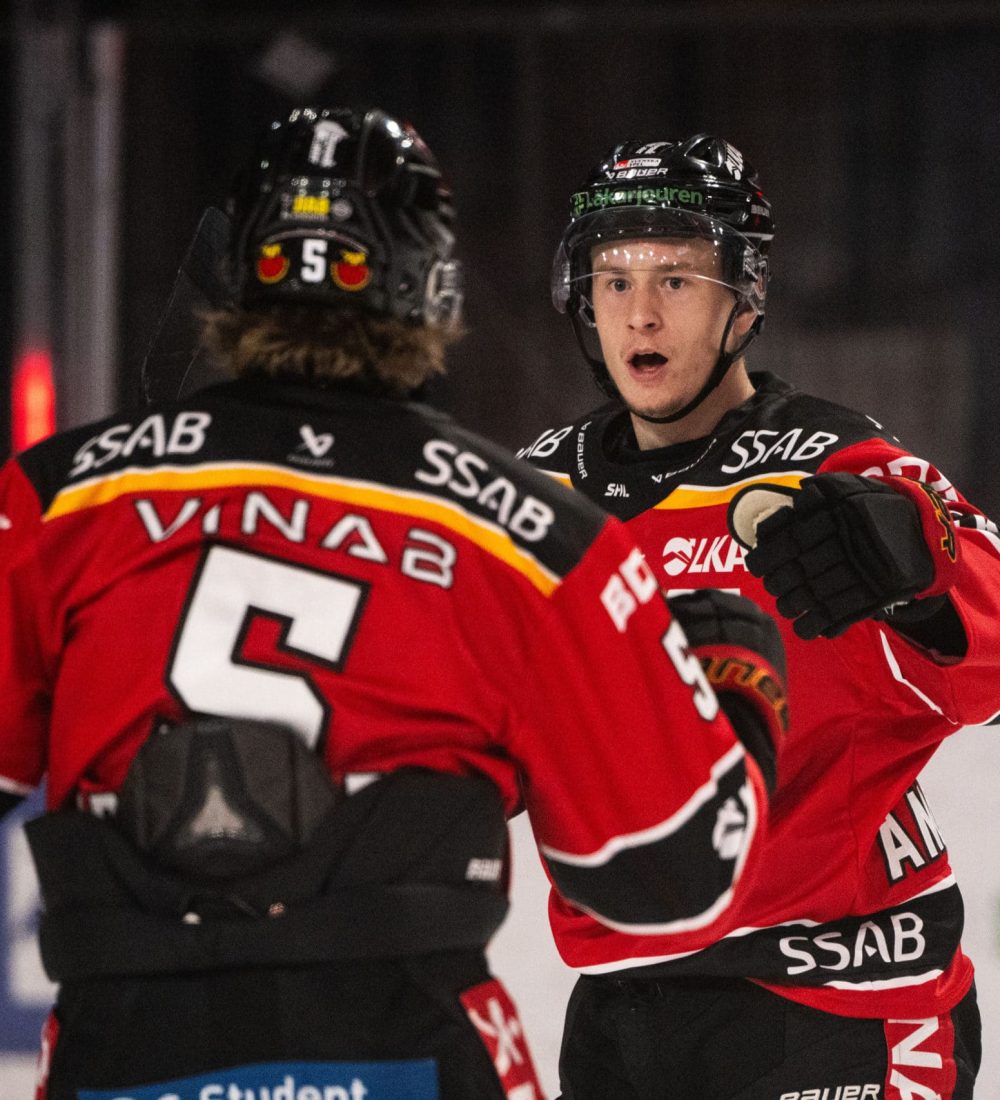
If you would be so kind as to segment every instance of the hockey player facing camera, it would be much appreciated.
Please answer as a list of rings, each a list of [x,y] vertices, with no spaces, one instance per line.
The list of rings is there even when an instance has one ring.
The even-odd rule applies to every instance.
[[[779,618],[786,647],[792,721],[781,763],[762,865],[735,929],[704,950],[681,955],[658,937],[608,933],[579,944],[568,932],[580,918],[572,904],[554,903],[551,920],[565,960],[581,972],[568,1009],[560,1072],[565,1100],[614,1097],[683,1100],[842,1100],[970,1097],[980,1058],[980,1029],[971,964],[961,950],[962,903],[945,847],[916,778],[942,739],[965,725],[985,722],[1000,711],[1000,544],[996,529],[930,462],[911,454],[869,417],[806,394],[769,373],[748,373],[744,355],[764,320],[772,210],[740,152],[718,137],[700,135],[682,142],[624,143],[611,151],[576,194],[553,268],[553,302],[569,318],[608,402],[569,426],[548,430],[521,454],[626,522],[667,594],[710,586],[743,594]]]
[[[527,806],[547,872],[574,908],[578,940],[649,929],[683,952],[705,946],[725,930],[756,863],[785,713],[780,635],[750,601],[699,601],[690,641],[672,618],[655,579],[619,521],[418,400],[455,331],[462,302],[450,195],[434,158],[414,130],[378,110],[300,108],[274,125],[229,203],[234,228],[226,257],[233,300],[207,317],[205,337],[232,378],[53,437],[9,461],[0,473],[0,697],[0,811],[47,778],[48,812],[27,825],[45,905],[40,934],[43,960],[60,993],[46,1029],[40,1100],[405,1097],[409,1100],[538,1100],[541,1094],[513,1004],[488,970],[483,949],[506,913],[506,818]],[[746,680],[711,690],[698,658],[740,661]]]

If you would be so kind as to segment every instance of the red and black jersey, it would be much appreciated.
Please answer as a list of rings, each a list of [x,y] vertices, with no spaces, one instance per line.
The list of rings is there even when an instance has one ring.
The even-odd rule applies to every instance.
[[[739,914],[739,927],[707,950],[682,958],[657,937],[594,935],[564,901],[552,903],[553,928],[567,963],[592,974],[651,964],[675,972],[749,977],[808,1005],[844,1015],[909,1018],[937,1015],[957,1003],[972,982],[972,967],[961,951],[962,905],[945,846],[916,778],[942,739],[964,725],[985,722],[1000,711],[1000,542],[996,528],[929,463],[906,452],[896,439],[868,417],[803,393],[767,374],[753,376],[756,393],[722,419],[712,436],[656,450],[639,451],[622,405],[611,403],[567,427],[545,432],[522,455],[626,521],[667,593],[712,586],[747,595],[778,619],[787,653],[791,726],[783,751],[760,872]],[[944,659],[878,620],[858,623],[837,638],[804,642],[777,612],[772,598],[744,565],[744,551],[728,534],[727,505],[740,490],[761,481],[795,487],[806,476],[829,471],[845,471],[870,477],[903,476],[931,485],[947,501],[958,533],[958,581],[948,593],[968,636],[968,651],[961,660]]]
[[[7,463],[0,476],[0,583],[5,611],[0,628],[0,791],[25,793],[47,776],[50,807],[95,802],[116,792],[138,747],[157,723],[198,713],[286,723],[323,757],[335,779],[411,766],[488,775],[500,789],[511,814],[526,805],[549,873],[577,902],[618,927],[658,929],[682,950],[706,944],[728,920],[735,885],[759,844],[766,807],[761,777],[722,717],[699,714],[664,641],[676,632],[655,580],[622,526],[593,505],[424,405],[248,378],[203,390],[180,402],[59,434]]]

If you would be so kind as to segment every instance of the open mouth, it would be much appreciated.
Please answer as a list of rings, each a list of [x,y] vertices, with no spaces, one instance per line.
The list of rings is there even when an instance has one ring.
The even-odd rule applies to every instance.
[[[665,364],[667,361],[666,357],[656,352],[649,352],[647,353],[637,353],[630,356],[628,360],[630,366],[635,370],[641,371],[646,370],[653,370]]]

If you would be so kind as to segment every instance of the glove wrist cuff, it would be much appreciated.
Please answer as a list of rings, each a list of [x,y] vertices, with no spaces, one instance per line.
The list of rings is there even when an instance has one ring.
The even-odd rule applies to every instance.
[[[914,599],[924,599],[944,594],[956,583],[958,568],[958,542],[954,523],[946,502],[938,492],[925,483],[904,477],[890,476],[881,479],[885,484],[908,498],[916,507],[925,543],[932,559],[934,570],[934,576],[931,584],[915,595]]]
[[[709,643],[696,646],[695,650],[709,682],[717,693],[731,692],[745,698],[753,707],[767,726],[772,743],[777,747],[781,742],[788,726],[788,705],[783,678],[765,658],[741,645],[721,643]]]

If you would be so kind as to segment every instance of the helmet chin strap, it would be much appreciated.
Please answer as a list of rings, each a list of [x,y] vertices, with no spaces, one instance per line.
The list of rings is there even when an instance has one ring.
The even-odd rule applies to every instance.
[[[672,423],[684,418],[700,405],[711,392],[721,383],[732,364],[743,354],[760,329],[760,315],[737,347],[728,353],[725,348],[734,323],[740,311],[741,300],[737,299],[729,315],[720,344],[720,352],[715,364],[704,384],[695,397],[679,410],[667,416],[654,416],[629,409],[630,414],[652,424]],[[572,318],[574,332],[585,357],[594,370],[597,383],[608,396],[621,400],[621,396],[611,377],[603,360],[594,358],[587,349],[579,313],[573,313]]]
[[[725,350],[729,335],[740,309],[741,303],[738,299],[730,313],[720,344],[720,352],[715,364],[704,384],[695,397],[678,411],[666,416],[653,416],[629,409],[629,413],[649,423],[660,424],[675,422],[684,418],[700,405],[705,399],[722,381],[734,361],[743,353],[755,334],[753,326],[738,347],[731,352]]]

